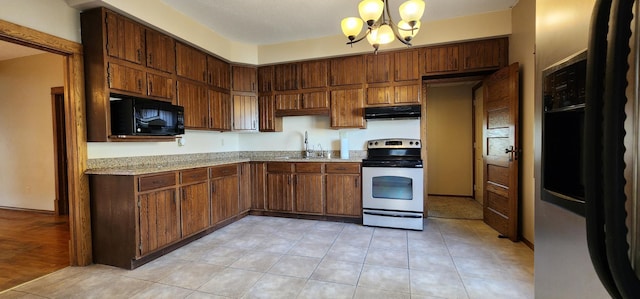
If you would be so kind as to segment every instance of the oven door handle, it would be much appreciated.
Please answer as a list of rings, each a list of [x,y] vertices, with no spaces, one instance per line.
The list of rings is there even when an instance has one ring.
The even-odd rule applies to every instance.
[[[394,217],[401,218],[421,218],[421,216],[415,215],[392,214],[382,213],[371,212],[367,211],[363,211],[363,214],[371,215],[376,216]]]

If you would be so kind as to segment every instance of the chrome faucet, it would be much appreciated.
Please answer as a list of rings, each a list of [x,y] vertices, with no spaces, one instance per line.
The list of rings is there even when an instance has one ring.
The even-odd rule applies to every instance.
[[[305,154],[305,158],[309,158],[310,157],[310,153],[308,145],[308,133],[309,132],[305,131],[304,144]]]

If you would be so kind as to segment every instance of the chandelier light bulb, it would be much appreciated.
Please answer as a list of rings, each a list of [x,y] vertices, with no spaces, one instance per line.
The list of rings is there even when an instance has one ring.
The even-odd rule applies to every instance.
[[[341,22],[341,26],[343,33],[349,40],[353,41],[356,37],[358,35],[359,35],[363,26],[363,22],[362,19],[355,17],[347,17],[349,18],[344,18]]]
[[[410,42],[417,34],[419,30],[421,25],[421,21],[417,21],[413,26],[407,22],[403,20],[399,22],[398,23],[398,33],[402,39],[408,42]]]
[[[384,45],[382,44],[387,44],[393,42],[395,38],[395,35],[391,26],[387,25],[388,24],[384,24],[378,28],[378,33],[377,40],[379,44]]]
[[[380,0],[364,0],[359,3],[358,7],[359,13],[361,17],[368,25],[370,27],[380,18],[383,12],[384,8],[384,2]]]
[[[424,12],[425,6],[424,1],[420,0],[409,0],[400,5],[399,10],[400,15],[403,20],[409,23],[412,21],[419,21],[422,16]]]

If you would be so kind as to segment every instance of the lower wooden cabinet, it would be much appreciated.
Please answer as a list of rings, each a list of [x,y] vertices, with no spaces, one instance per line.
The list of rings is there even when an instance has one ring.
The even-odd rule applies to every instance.
[[[204,230],[210,226],[210,206],[208,180],[208,173],[206,168],[199,168],[179,172],[182,186],[180,187],[181,203],[181,214],[182,236],[185,237]]]
[[[361,186],[360,163],[335,163],[333,164],[327,164],[326,171],[326,192],[327,196],[326,203],[326,215],[353,216],[361,217],[362,213],[361,192]]]
[[[320,214],[324,214],[324,201],[325,197],[324,186],[324,163],[295,163],[295,183],[294,187],[295,199],[295,206],[294,211],[299,213]]]
[[[238,215],[239,207],[239,186],[238,167],[237,163],[232,165],[228,165],[212,167],[210,168],[211,176],[211,195],[212,215],[211,214],[212,224],[216,224]]]
[[[142,256],[170,244],[175,242],[181,238],[179,207],[174,189],[154,191],[138,195],[138,207],[139,231],[139,240],[138,247],[139,251],[135,256]]]
[[[293,164],[289,163],[267,163],[266,185],[267,189],[266,203],[267,205],[266,209],[272,211],[293,212],[293,186],[292,182]]]

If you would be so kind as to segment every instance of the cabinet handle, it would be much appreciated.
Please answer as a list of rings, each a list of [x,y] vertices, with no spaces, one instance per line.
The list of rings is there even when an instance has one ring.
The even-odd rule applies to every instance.
[[[182,200],[186,200],[186,193],[184,189],[182,191]]]
[[[256,129],[256,120],[253,120],[252,127],[252,129]]]
[[[206,82],[207,80],[207,72],[205,71],[203,71],[203,81]]]
[[[358,178],[356,178],[354,179],[355,185],[355,187],[358,188],[359,187],[359,183]]]
[[[149,94],[153,94],[153,90],[152,81],[149,81]]]
[[[142,90],[142,81],[140,78],[138,81],[138,91],[141,92]]]
[[[152,53],[149,53],[148,58],[148,65],[152,65],[153,64],[152,60],[153,61],[152,57]]]
[[[140,62],[141,62],[141,49],[137,49],[137,61]]]
[[[211,185],[211,192],[214,193],[215,193],[215,185]]]
[[[213,84],[212,75],[212,73],[207,74],[209,75],[209,84]]]

